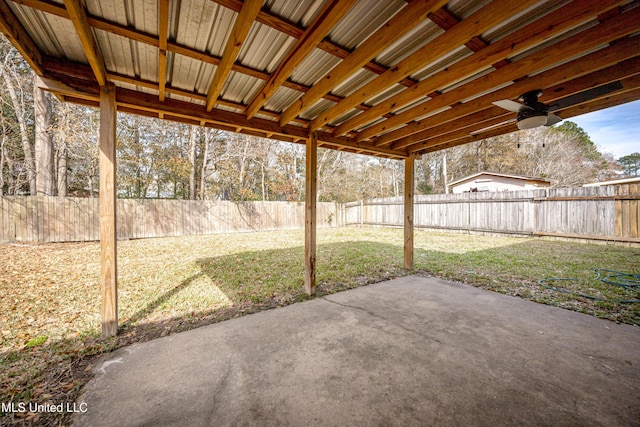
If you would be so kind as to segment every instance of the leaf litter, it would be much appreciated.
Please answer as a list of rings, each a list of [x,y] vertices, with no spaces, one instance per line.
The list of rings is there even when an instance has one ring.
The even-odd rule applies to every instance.
[[[91,374],[95,356],[135,342],[141,342],[208,324],[307,299],[302,290],[304,233],[300,230],[146,239],[118,242],[119,300],[120,329],[117,338],[100,339],[99,243],[0,244],[0,402],[74,403]],[[554,294],[536,285],[538,279],[563,273],[574,276],[583,270],[589,270],[598,260],[614,269],[629,269],[640,260],[640,249],[544,241],[544,240],[415,231],[416,272],[458,281],[501,292],[629,323],[638,323],[638,312]],[[318,296],[409,274],[402,266],[403,230],[362,228],[318,229]],[[70,424],[69,415],[51,414],[0,414],[0,424],[23,422],[51,425]]]

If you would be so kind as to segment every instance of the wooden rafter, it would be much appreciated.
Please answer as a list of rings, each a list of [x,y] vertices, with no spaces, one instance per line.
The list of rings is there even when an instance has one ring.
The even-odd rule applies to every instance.
[[[107,81],[107,74],[104,60],[98,46],[92,30],[88,22],[84,7],[79,0],[64,0],[67,11],[76,31],[85,54],[90,65],[100,86],[104,86]]]
[[[640,57],[634,57],[602,69],[550,87],[536,86],[544,91],[540,101],[551,105],[565,97],[579,92],[606,84],[611,82],[629,78],[640,74]],[[392,144],[392,148],[407,148],[411,150],[425,146],[427,141],[432,138],[442,137],[463,128],[480,123],[489,126],[488,122],[497,116],[504,117],[505,112],[509,118],[515,118],[514,114],[507,112],[496,106],[490,105],[489,107],[466,116],[457,116],[455,120],[447,121],[425,130],[396,141]],[[540,83],[539,79],[536,83]]]
[[[93,16],[88,16],[87,20],[90,25],[97,29],[131,39],[137,42],[158,48],[160,47],[159,37],[152,34],[130,28],[114,22]],[[169,40],[167,44],[167,51],[217,66],[221,63],[222,58]],[[69,19],[69,15],[64,7],[46,0],[15,0],[15,2],[62,18]],[[237,63],[232,64],[232,71],[266,81],[271,77],[269,73]],[[308,91],[310,87],[287,80],[282,85],[287,88],[302,92]],[[331,94],[327,94],[322,98],[335,102],[339,102],[344,98]],[[387,69],[379,65],[376,69],[379,74]],[[363,104],[355,107],[365,111],[369,108]],[[265,11],[261,11],[258,16],[263,15]],[[407,86],[415,84],[412,80]],[[261,109],[261,114],[266,113]]]
[[[477,35],[491,28],[510,16],[519,12],[532,5],[534,0],[495,0],[432,41],[415,52],[378,77],[361,87],[352,94],[336,105],[324,112],[311,123],[311,130],[318,129],[351,109],[356,105],[369,99],[379,93],[433,61],[448,53]]]
[[[9,39],[18,50],[23,57],[29,64],[36,74],[43,75],[42,60],[42,54],[41,52],[15,15],[4,0],[0,0],[0,29]]]
[[[159,44],[158,67],[158,80],[159,86],[158,88],[160,101],[164,101],[165,97],[165,93],[167,73],[167,48],[169,19],[169,0],[159,0],[158,7],[159,14],[158,23],[158,32],[159,36],[158,40]]]
[[[242,133],[257,132],[264,137],[269,133],[273,139],[283,139],[290,142],[292,138],[301,139],[308,139],[308,131],[298,126],[289,125],[282,127],[275,121],[258,118],[247,119],[245,115],[222,110],[206,111],[206,107],[187,102],[167,98],[164,102],[160,102],[158,98],[150,94],[144,94],[131,90],[119,88],[117,94],[118,110],[123,110],[153,113],[154,118],[163,113],[167,119],[174,119],[178,121],[197,122],[204,121],[213,127],[224,126],[227,131],[230,125]],[[96,82],[74,79],[71,83],[65,84],[45,78],[42,88],[54,93],[75,98],[81,103],[97,102],[99,94],[99,89]],[[318,138],[321,146],[326,143],[332,146],[348,147],[369,154],[379,154],[387,157],[400,158],[406,157],[406,150],[393,150],[385,147],[377,148],[367,143],[358,143],[347,138],[339,138],[325,132],[318,132]]]
[[[232,31],[227,40],[222,58],[217,68],[208,91],[207,100],[207,111],[211,111],[233,66],[242,46],[261,7],[263,2],[262,0],[246,0],[241,10],[236,18]]]
[[[488,135],[495,136],[517,130],[515,119],[512,114],[510,119],[503,120],[503,124],[496,118],[494,122],[478,123],[468,125],[466,129],[459,129],[454,132],[434,138],[424,143],[411,148],[411,151],[421,153],[431,150],[436,147],[441,150],[444,146],[448,147],[486,138]],[[633,76],[620,80],[623,87],[622,89],[606,96],[599,97],[589,101],[573,106],[562,109],[554,113],[565,119],[569,118],[577,114],[581,114],[599,109],[603,102],[608,103],[620,97],[626,98],[628,93],[633,93],[640,88],[640,76],[634,74]]]
[[[390,110],[398,109],[422,97],[431,95],[432,91],[436,91],[483,70],[497,63],[501,63],[502,67],[508,65],[504,60],[526,49],[591,19],[596,15],[615,5],[615,1],[587,0],[580,2],[573,2],[549,14],[542,17],[493,44],[482,49],[478,49],[476,53],[423,80],[413,87],[383,101],[366,111],[348,120],[336,128],[335,132],[339,135],[349,132],[360,126],[377,119]],[[356,138],[363,140],[383,131],[389,126],[397,126],[386,121],[359,134]],[[475,41],[474,45],[479,47],[480,43]]]
[[[572,117],[635,101],[640,100],[640,88],[636,88],[587,103],[572,107],[562,111],[558,115],[564,119],[568,119]],[[427,147],[416,152],[416,154],[424,154],[454,147],[476,141],[515,132],[518,130],[515,122],[473,134],[457,140],[450,140],[444,143]]]
[[[563,61],[568,57],[578,55],[635,32],[634,22],[640,19],[640,7],[623,14],[619,15],[555,44],[531,54],[491,73],[482,78],[465,84],[440,96],[417,105],[393,117],[386,128],[391,129],[405,123],[411,123],[374,140],[375,144],[391,141],[414,133],[415,126],[410,121],[449,106],[455,105],[461,100],[473,97],[475,95],[520,78],[537,70],[541,70]]]
[[[409,31],[416,25],[445,4],[447,0],[432,0],[424,2],[417,1],[406,6],[383,26],[357,47],[357,49],[325,75],[282,114],[280,121],[281,125],[287,124],[297,116],[309,108],[324,95],[328,93],[347,78],[355,71],[362,67],[381,52]]]
[[[43,60],[44,66],[49,70],[47,74],[56,78],[63,82],[79,78],[86,80],[92,80],[93,76],[91,68],[82,64],[63,62],[51,57],[45,56]],[[108,72],[107,77],[110,81],[126,83],[135,86],[139,86],[158,91],[160,85],[156,82],[133,77],[113,72]],[[206,96],[199,93],[170,86],[165,86],[165,92],[189,98],[206,104]],[[217,99],[217,103],[226,107],[232,108],[241,112],[245,111],[246,105],[236,102],[221,99]],[[279,119],[279,114],[265,110],[261,110],[259,114],[277,119]],[[308,120],[296,119],[296,123],[303,126],[308,124]]]
[[[403,158],[435,139],[465,134],[475,124],[492,129],[477,128],[481,134],[503,127],[499,122],[507,114],[489,103],[497,98],[514,99],[528,88],[543,88],[545,101],[551,90],[558,90],[554,99],[598,83],[593,77],[597,71],[610,66],[610,78],[623,75],[622,67],[629,67],[630,62],[622,62],[638,51],[640,38],[627,36],[639,30],[640,15],[637,1],[609,0],[590,0],[566,2],[561,5],[517,2],[513,0],[493,0],[460,22],[446,6],[430,10],[428,18],[446,31],[390,68],[379,65],[372,59],[407,30],[419,28],[424,8],[441,6],[445,0],[411,0],[400,10],[390,4],[388,21],[352,51],[328,39],[318,41],[315,46],[344,60],[311,88],[291,81],[288,70],[270,73],[236,61],[234,55],[217,56],[170,40],[168,29],[169,0],[159,0],[158,29],[156,34],[147,33],[136,26],[110,21],[103,16],[88,16],[81,0],[68,0],[66,8],[53,0],[13,0],[18,4],[30,7],[49,14],[73,20],[84,40],[82,46],[90,59],[89,66],[75,64],[63,56],[57,59],[38,53],[34,56],[25,53],[39,48],[41,32],[23,26],[21,36],[15,30],[28,15],[18,14],[6,19],[7,13],[23,7],[0,3],[0,25],[24,55],[40,68],[45,77],[57,79],[63,87],[76,88],[76,93],[59,90],[66,98],[95,104],[97,97],[81,86],[96,86],[103,79],[149,89],[157,93],[154,104],[145,93],[134,99],[133,92],[124,91],[117,104],[121,110],[284,140],[301,142],[318,121],[342,108],[363,110],[339,126],[318,134],[318,145],[348,151]],[[169,70],[166,64],[168,51],[223,68],[232,70],[272,84],[271,92],[282,86],[302,92],[299,101],[285,106],[283,114],[259,108],[259,114],[272,120],[255,120],[247,105],[237,101],[220,99],[219,94],[209,99],[191,86],[172,87],[167,80]],[[157,79],[100,70],[100,59],[94,31],[99,29],[155,48],[159,51]],[[305,40],[314,30],[280,16],[267,6],[258,11],[253,20],[297,39],[296,46],[305,46]],[[352,90],[352,95],[343,98],[330,93],[341,78],[357,74],[362,67],[375,72],[380,76]],[[459,60],[451,59],[446,68],[419,82],[410,79],[411,74],[443,58],[463,45],[475,53]],[[311,122],[295,118],[296,125],[288,125],[290,119],[307,110],[310,103],[318,106],[318,95],[337,103]],[[409,88],[373,106],[366,105],[369,99],[399,82]],[[492,43],[483,40],[482,33],[495,27],[510,34]],[[192,100],[179,105],[168,101],[169,108],[162,109],[162,100],[169,93]],[[212,0],[240,13],[244,4],[241,0]],[[514,28],[511,18],[523,11],[524,27]],[[206,103],[212,99],[222,107],[231,107],[233,113],[217,107],[207,111]],[[33,33],[32,47],[25,41]],[[571,56],[579,59],[564,64]],[[338,113],[329,123],[345,113]],[[406,26],[397,24],[404,18]],[[341,74],[334,80],[331,73]],[[60,67],[55,61],[69,65]],[[226,78],[218,78],[218,85]]]
[[[624,39],[608,47],[597,51],[540,74],[520,80],[514,84],[475,99],[471,102],[466,102],[417,122],[407,125],[408,130],[405,136],[397,138],[393,132],[382,136],[378,141],[380,145],[387,145],[392,141],[391,147],[405,147],[433,136],[434,123],[439,128],[446,126],[455,126],[461,118],[477,112],[486,111],[486,115],[477,117],[478,121],[490,118],[492,112],[499,113],[503,112],[491,103],[498,99],[515,99],[521,94],[531,90],[542,89],[586,75],[600,69],[608,67],[632,58],[636,55],[635,47],[639,41],[632,39]],[[396,134],[405,134],[403,127]]]
[[[298,39],[302,37],[305,31],[304,28],[268,11],[262,10],[258,15],[256,21],[291,37]],[[325,38],[319,43],[318,48],[338,58],[343,59],[347,58],[351,54],[350,50]],[[239,12],[243,3],[239,0],[212,0],[212,1],[232,10]],[[383,74],[388,68],[372,60],[363,66],[363,68],[376,74]],[[399,84],[410,87],[417,83],[412,78],[404,78]]]
[[[156,47],[160,46],[157,36],[137,30],[103,18],[92,16],[87,16],[87,20],[90,26],[114,34]],[[300,38],[304,33],[305,29],[267,11],[261,10],[258,15],[256,21],[294,38]],[[13,2],[60,17],[69,19],[69,15],[64,7],[50,0],[13,0]],[[221,58],[174,42],[168,42],[168,51],[216,65],[220,63]],[[341,59],[348,57],[350,53],[348,49],[326,39],[319,43],[318,48]],[[264,80],[268,80],[268,74],[234,63],[233,71],[253,76]],[[239,0],[212,0],[221,5],[237,12],[241,10],[243,3]],[[372,61],[363,67],[369,71],[378,74],[384,73],[389,68]],[[410,88],[418,82],[410,78],[406,78],[399,83]],[[295,90],[300,90],[303,86],[287,81],[283,85]],[[324,98],[338,102],[329,95]]]
[[[291,74],[294,70],[321,41],[329,32],[351,8],[355,4],[357,0],[330,0],[317,15],[311,24],[289,52],[272,75],[252,101],[249,106],[246,113],[248,118],[252,118],[264,104]]]

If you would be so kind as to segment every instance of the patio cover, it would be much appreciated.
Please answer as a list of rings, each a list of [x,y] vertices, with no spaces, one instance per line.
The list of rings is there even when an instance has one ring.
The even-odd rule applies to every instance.
[[[315,229],[316,149],[321,147],[405,160],[405,267],[413,266],[413,161],[418,155],[517,130],[516,114],[492,105],[493,101],[518,98],[522,93],[542,89],[540,101],[554,106],[554,114],[565,118],[640,99],[640,9],[638,1],[585,0],[573,1],[507,0],[246,0],[0,0],[0,28],[38,74],[40,87],[57,95],[62,100],[101,107],[101,222],[103,310],[103,335],[117,332],[115,205],[115,111],[133,113],[307,145],[307,214],[305,240],[305,290],[312,295],[315,291]]]

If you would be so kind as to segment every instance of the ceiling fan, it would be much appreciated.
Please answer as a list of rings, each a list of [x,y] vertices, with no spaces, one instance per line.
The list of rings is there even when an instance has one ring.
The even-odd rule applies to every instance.
[[[623,88],[622,84],[618,80],[601,86],[577,93],[559,100],[555,103],[550,105],[539,102],[538,99],[542,94],[542,90],[538,89],[527,92],[523,94],[518,98],[521,103],[516,102],[506,99],[492,102],[493,104],[509,111],[518,113],[517,118],[517,125],[519,129],[529,129],[541,126],[551,126],[563,120],[551,112],[594,99]]]

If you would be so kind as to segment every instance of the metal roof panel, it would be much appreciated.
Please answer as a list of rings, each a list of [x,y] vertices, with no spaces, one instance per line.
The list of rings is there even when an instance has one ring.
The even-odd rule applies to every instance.
[[[314,84],[337,65],[342,60],[330,54],[319,49],[314,49],[311,53],[294,71],[291,76],[291,80],[305,85],[310,86]]]
[[[329,34],[329,39],[341,45],[350,50],[354,48],[365,40],[401,9],[406,3],[402,0],[393,0],[386,2],[378,0],[361,0],[339,21]]]
[[[78,37],[75,32],[75,29],[71,21],[21,5],[12,2],[8,2],[9,6],[26,28],[28,28],[31,36],[36,44],[41,48],[43,53],[57,57],[64,57],[73,62],[88,63]]]

